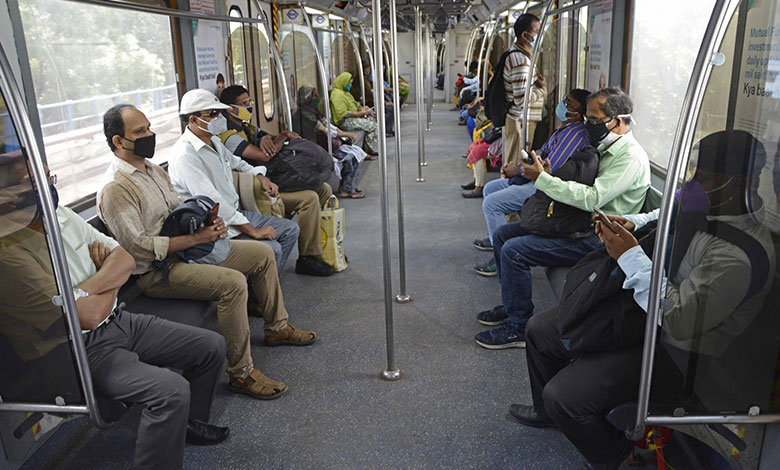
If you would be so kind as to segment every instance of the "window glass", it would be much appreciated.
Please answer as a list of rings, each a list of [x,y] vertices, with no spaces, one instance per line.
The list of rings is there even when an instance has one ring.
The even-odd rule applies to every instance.
[[[660,341],[657,352],[651,398],[651,413],[656,414],[719,414],[747,414],[755,406],[762,414],[778,410],[776,399],[780,391],[776,383],[780,345],[780,320],[776,308],[780,295],[776,258],[780,229],[778,210],[780,187],[780,157],[777,152],[780,138],[779,68],[773,55],[777,43],[772,32],[780,30],[780,11],[775,1],[743,1],[731,20],[715,66],[705,89],[703,104],[696,119],[687,170],[682,184],[667,263],[665,296],[669,306],[664,310]]]
[[[630,94],[634,104],[634,116],[636,120],[635,135],[647,152],[651,162],[667,168],[672,142],[691,72],[709,17],[705,12],[710,12],[715,4],[715,0],[701,0],[682,2],[671,0],[637,0],[634,5],[634,26],[631,56]]]
[[[263,110],[266,120],[271,120],[274,116],[274,105],[275,107],[273,87],[274,81],[271,71],[269,48],[269,43],[267,35],[264,28],[255,28],[257,40],[257,48],[260,62],[259,67],[261,89],[262,89]]]
[[[241,22],[230,22],[230,32],[231,58],[233,70],[233,84],[246,86],[247,79],[246,75],[247,65],[246,56],[244,48],[244,29]],[[243,16],[239,8],[233,5],[230,10],[230,17],[239,18]]]
[[[28,169],[26,154],[20,147],[15,129],[9,117],[4,98],[0,94],[0,352],[2,359],[0,363],[0,394],[4,402],[45,403],[53,405],[59,396],[68,404],[84,404],[67,334],[67,329],[62,310],[52,303],[52,297],[58,294],[46,239],[37,207],[37,199]]]
[[[178,115],[178,99],[175,81],[173,51],[169,19],[161,16],[68,2],[54,2],[43,0],[23,0],[19,2],[48,165],[57,176],[61,203],[66,204],[96,192],[103,184],[105,170],[112,157],[102,131],[102,114],[114,104],[127,103],[137,106],[148,116],[157,135],[157,145],[154,161],[159,163],[167,161],[171,147],[181,133]],[[78,18],[78,21],[63,21],[64,18]]]
[[[297,109],[296,97],[298,88],[304,85],[318,87],[318,72],[315,53],[312,44],[305,27],[294,25],[283,25],[282,39],[281,43],[283,67],[291,99],[293,110]]]

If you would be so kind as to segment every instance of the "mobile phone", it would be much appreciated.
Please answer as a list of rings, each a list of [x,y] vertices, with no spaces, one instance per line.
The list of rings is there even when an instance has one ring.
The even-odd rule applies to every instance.
[[[532,157],[523,149],[521,151],[521,157],[523,161],[527,164],[532,165],[534,164],[534,161]],[[540,150],[536,152],[540,159],[543,160],[546,158],[546,152]]]
[[[209,212],[209,215],[207,219],[206,225],[209,226],[213,225],[215,220],[218,216],[219,208],[219,202],[216,202]]]
[[[593,209],[597,214],[598,215],[601,222],[602,222],[609,227],[609,229],[616,233],[617,233],[617,229],[616,228],[608,217],[599,207],[595,206],[594,205]]]

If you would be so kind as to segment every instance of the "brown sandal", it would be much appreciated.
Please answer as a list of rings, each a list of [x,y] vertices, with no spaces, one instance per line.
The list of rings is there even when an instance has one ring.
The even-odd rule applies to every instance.
[[[286,327],[279,332],[266,332],[265,337],[264,344],[268,346],[285,345],[305,346],[314,343],[318,337],[317,333],[313,331],[303,330],[298,329],[288,323]]]
[[[288,388],[286,384],[269,378],[263,374],[257,369],[253,369],[247,377],[242,379],[237,377],[231,378],[228,387],[229,390],[237,393],[243,393],[262,400],[269,400],[278,398],[282,395],[287,392]]]

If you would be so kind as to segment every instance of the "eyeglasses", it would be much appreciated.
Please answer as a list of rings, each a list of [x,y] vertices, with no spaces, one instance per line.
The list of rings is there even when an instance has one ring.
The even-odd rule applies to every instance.
[[[246,107],[253,107],[255,104],[254,100],[250,100],[252,99],[239,103],[236,103],[237,106]]]
[[[221,112],[222,111],[214,109],[216,110],[204,111],[200,113],[200,117],[209,117],[214,118],[218,116]]]
[[[606,116],[602,118],[595,118],[597,119],[591,118],[587,118],[586,116],[586,121],[587,123],[592,125],[596,125],[608,122],[614,119],[613,117]]]
[[[50,185],[56,185],[58,179],[56,174],[51,174],[47,177]]]

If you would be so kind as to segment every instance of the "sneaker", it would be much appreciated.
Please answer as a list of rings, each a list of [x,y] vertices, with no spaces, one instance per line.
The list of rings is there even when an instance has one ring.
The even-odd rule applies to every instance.
[[[499,305],[490,310],[480,312],[477,316],[477,320],[482,324],[486,326],[498,326],[506,323],[508,316],[505,310],[504,305]]]
[[[490,277],[497,276],[497,270],[495,260],[492,256],[491,258],[487,263],[479,264],[474,266],[474,270],[479,274],[483,276]]]
[[[481,347],[489,349],[524,348],[526,345],[524,333],[514,331],[507,325],[503,325],[495,329],[484,331],[475,335],[475,340]]]
[[[332,276],[335,272],[333,268],[312,256],[302,256],[297,259],[295,270],[296,274],[301,274],[321,277]]]
[[[493,250],[493,246],[491,241],[489,237],[486,237],[488,238],[474,240],[473,244],[478,250],[485,251],[491,251]]]

